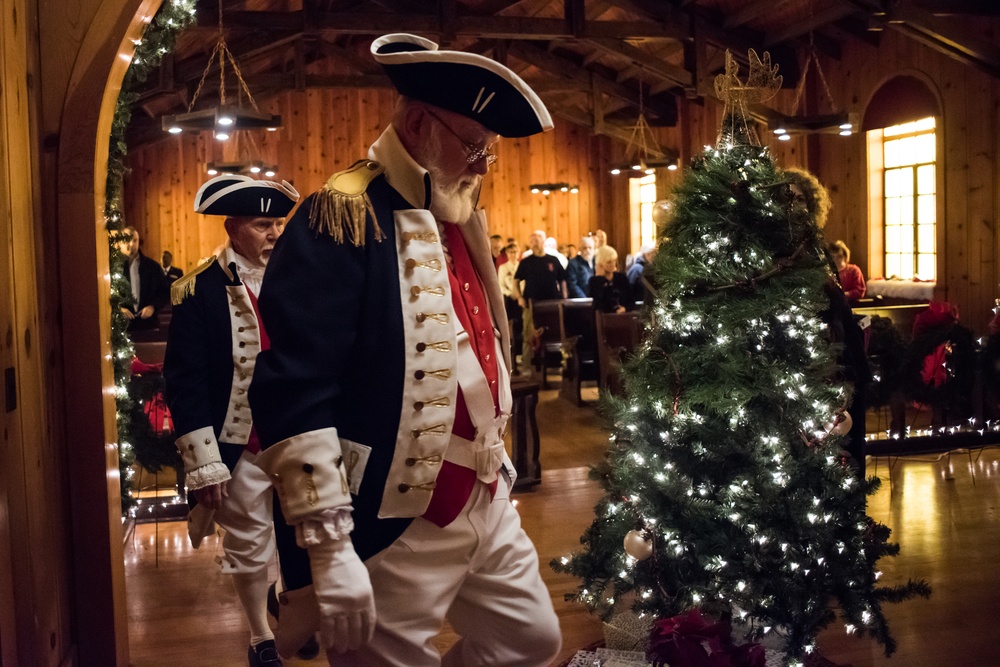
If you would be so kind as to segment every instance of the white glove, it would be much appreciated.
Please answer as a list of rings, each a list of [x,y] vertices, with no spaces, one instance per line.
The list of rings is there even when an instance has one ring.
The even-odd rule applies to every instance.
[[[369,641],[373,636],[376,616],[373,592],[368,571],[356,553],[350,540],[347,536],[338,540],[326,539],[319,543],[308,547],[313,583],[320,612],[320,632],[324,648],[339,653],[356,650]]]

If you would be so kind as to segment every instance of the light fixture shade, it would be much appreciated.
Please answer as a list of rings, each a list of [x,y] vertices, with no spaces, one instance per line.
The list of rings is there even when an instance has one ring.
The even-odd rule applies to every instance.
[[[266,113],[261,111],[231,106],[217,106],[181,114],[164,116],[161,119],[161,126],[163,130],[173,133],[185,131],[199,132],[216,130],[218,128],[224,128],[230,133],[241,130],[267,129],[278,128],[282,127],[282,120],[280,115]]]
[[[252,161],[217,161],[209,162],[206,166],[206,173],[210,175],[225,174],[242,174],[254,177],[265,176],[269,178],[274,176],[277,170],[277,166],[268,164],[258,160]]]
[[[859,127],[859,120],[858,113],[839,113],[811,116],[789,117],[781,117],[773,119],[768,122],[768,128],[781,139],[790,135],[815,134],[850,134]]]
[[[556,183],[541,183],[529,185],[529,190],[534,194],[541,194],[547,197],[554,192],[562,192],[576,194],[579,192],[579,185],[565,182],[558,182]]]

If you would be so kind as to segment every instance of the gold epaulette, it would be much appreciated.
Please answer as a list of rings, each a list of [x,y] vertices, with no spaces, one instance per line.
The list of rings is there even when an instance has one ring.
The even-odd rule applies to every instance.
[[[213,256],[204,262],[172,283],[171,288],[171,304],[174,306],[179,305],[186,297],[194,294],[195,290],[197,276],[204,271],[216,261],[216,256]]]
[[[370,211],[373,222],[375,239],[381,241],[384,237],[379,225],[371,202],[366,191],[370,183],[384,171],[384,166],[372,160],[360,160],[347,169],[331,176],[327,182],[314,196],[309,215],[310,228],[316,232],[332,236],[337,243],[351,242],[356,246],[363,246],[365,242],[365,228],[367,215]]]

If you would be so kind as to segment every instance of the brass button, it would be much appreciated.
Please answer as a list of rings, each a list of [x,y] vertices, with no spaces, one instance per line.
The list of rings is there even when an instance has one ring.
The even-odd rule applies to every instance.
[[[246,374],[242,373],[240,375],[240,379],[242,380],[246,380],[247,376]]]
[[[409,489],[410,488],[408,484],[402,483],[398,485],[398,489],[400,493],[406,493]]]
[[[237,331],[242,333],[243,332],[245,331],[245,327],[241,326],[240,326]]]
[[[425,351],[427,346],[424,342],[421,342],[417,343],[416,348],[417,352],[423,352]]]
[[[238,423],[240,422],[240,418],[238,417],[234,417],[233,420],[234,423]]]
[[[236,317],[240,317],[243,313],[242,312],[238,310],[234,312],[234,314]]]
[[[240,362],[243,363],[244,363],[247,361],[247,357],[243,356],[240,357]]]
[[[414,377],[418,380],[422,380],[425,376],[425,372],[422,370],[418,370],[414,373]]]
[[[312,464],[306,463],[304,463],[302,467],[303,471],[308,474],[312,474],[314,472],[314,468]]]
[[[242,348],[244,348],[246,344],[244,341],[240,341],[239,343],[239,347]]]
[[[405,267],[410,270],[414,269],[417,265],[417,261],[416,260],[412,258],[408,258],[405,262]]]
[[[413,467],[416,463],[416,459],[411,457],[412,458],[407,458],[405,461],[405,465]]]
[[[416,317],[416,321],[419,323],[425,322],[426,318],[426,314],[421,312],[422,313],[417,313]]]
[[[419,297],[421,293],[422,289],[421,287],[415,285],[410,288],[410,290],[411,296],[415,297]]]
[[[205,438],[204,443],[205,445],[211,444],[211,439],[209,438]]]
[[[193,450],[194,449],[194,445],[193,444],[189,444],[188,447],[189,451]]]
[[[420,411],[424,407],[424,403],[421,401],[418,401],[414,402],[413,407],[415,410]]]

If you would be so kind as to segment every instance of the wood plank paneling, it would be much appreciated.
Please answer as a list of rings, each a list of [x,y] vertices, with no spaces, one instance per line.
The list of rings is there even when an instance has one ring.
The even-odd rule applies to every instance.
[[[525,244],[531,231],[540,227],[561,242],[576,242],[581,235],[595,228],[625,223],[602,211],[602,202],[606,201],[606,138],[590,136],[587,131],[565,122],[557,122],[554,131],[530,138],[501,140],[497,150],[500,158],[485,180],[479,203],[486,209],[491,231]],[[391,121],[396,96],[388,90],[350,90],[289,91],[263,105],[272,113],[281,113],[286,126],[258,141],[262,151],[272,151],[279,164],[278,178],[289,179],[304,197],[319,188],[331,174],[366,156],[368,147]],[[187,271],[225,239],[221,226],[193,213],[193,194],[208,177],[203,168],[206,161],[220,158],[221,148],[207,135],[170,137],[130,152],[127,160],[133,171],[125,181],[125,217],[144,237],[144,252],[158,261],[164,249],[172,251],[175,265]],[[542,182],[565,182],[580,185],[580,194],[555,192],[547,199],[529,192],[528,185]]]

